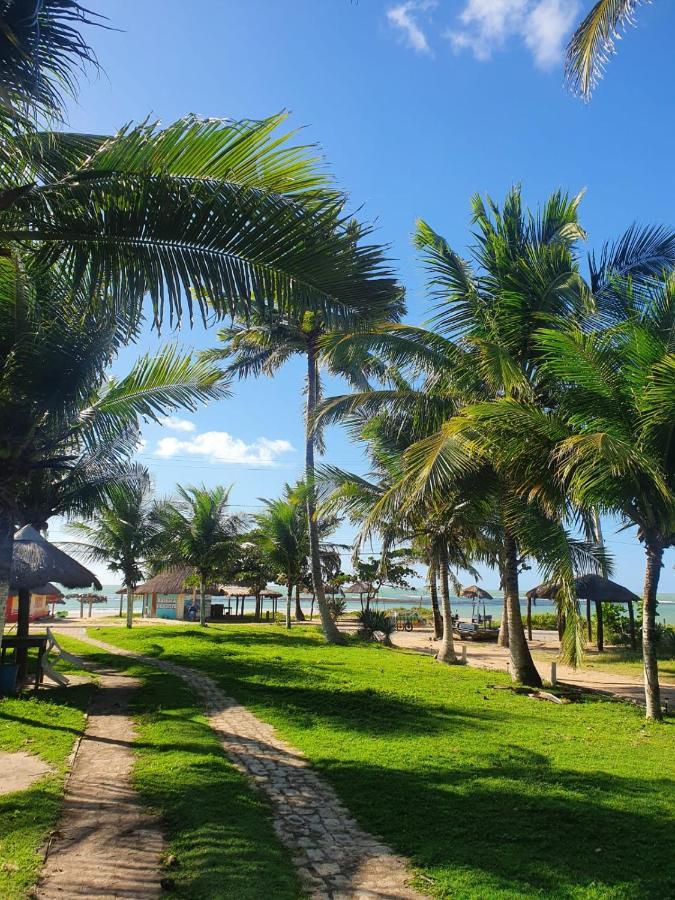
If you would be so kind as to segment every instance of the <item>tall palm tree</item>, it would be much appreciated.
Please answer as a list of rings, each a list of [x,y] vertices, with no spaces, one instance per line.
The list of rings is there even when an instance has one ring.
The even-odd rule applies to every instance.
[[[343,352],[338,356],[322,346],[322,338],[329,334],[339,335],[372,319],[396,320],[403,311],[401,291],[392,280],[388,286],[388,292],[379,292],[377,300],[365,292],[359,300],[348,307],[340,303],[335,305],[335,313],[332,319],[308,310],[297,315],[263,316],[250,323],[236,325],[218,333],[222,346],[209,351],[205,356],[211,360],[231,360],[226,371],[241,378],[263,375],[272,376],[291,357],[301,355],[305,358],[306,368],[305,389],[306,401],[305,424],[305,481],[312,585],[319,609],[323,631],[327,640],[333,643],[341,641],[340,633],[327,605],[321,571],[320,524],[317,518],[315,476],[315,452],[322,449],[321,431],[316,428],[315,412],[321,397],[320,369],[324,367],[332,373],[344,376],[361,389],[368,386],[366,377],[371,359],[366,355]],[[358,239],[358,226],[352,225],[353,240]]]
[[[68,548],[88,561],[103,564],[112,571],[121,573],[127,593],[127,627],[131,628],[133,624],[133,601],[136,587],[143,576],[143,566],[153,553],[156,536],[156,521],[153,515],[151,482],[147,470],[144,478],[135,485],[121,484],[109,491],[107,500],[97,511],[91,521],[71,522],[70,529],[79,540],[69,544]]]
[[[223,486],[209,488],[202,486],[177,487],[176,499],[159,502],[154,511],[157,530],[157,547],[154,560],[160,565],[185,565],[194,568],[199,580],[200,604],[200,625],[206,626],[206,587],[217,577],[229,577],[229,573],[235,569],[239,550],[239,538],[245,527],[245,519],[229,511],[229,497],[231,489]]]
[[[627,26],[634,24],[634,13],[643,0],[597,0],[589,12],[576,29],[569,42],[566,54],[566,76],[571,87],[587,100],[602,76],[606,65],[610,57],[615,52],[615,42],[619,37],[620,31]]]
[[[542,368],[549,376],[567,385],[555,430],[549,431],[552,443],[551,457],[569,491],[579,504],[621,514],[626,524],[637,525],[639,539],[645,547],[646,563],[643,593],[643,656],[647,717],[657,719],[662,717],[655,642],[656,598],[664,551],[675,543],[675,280],[671,274],[653,294],[650,303],[625,324],[587,334],[571,329],[566,333],[543,330],[537,337],[544,357]]]

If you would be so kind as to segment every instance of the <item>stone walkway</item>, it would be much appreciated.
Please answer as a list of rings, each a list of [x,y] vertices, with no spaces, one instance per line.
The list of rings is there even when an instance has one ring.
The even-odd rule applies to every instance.
[[[79,633],[76,638],[110,653],[139,659],[181,678],[192,687],[204,703],[211,726],[218,735],[225,750],[237,768],[250,778],[271,799],[275,820],[275,829],[280,840],[290,851],[309,896],[318,900],[364,900],[368,898],[412,900],[423,896],[408,886],[409,876],[405,860],[395,855],[388,847],[360,828],[341,803],[332,788],[313,771],[300,751],[280,740],[272,727],[258,719],[244,707],[222,693],[211,678],[189,668],[122,649]]]
[[[85,733],[75,754],[72,769],[66,785],[64,808],[51,842],[36,894],[42,900],[71,900],[71,898],[149,900],[160,896],[160,858],[165,845],[159,827],[140,803],[130,781],[133,758],[132,750],[134,730],[131,718],[126,714],[131,696],[138,685],[136,680],[105,670],[96,670],[101,682],[89,710]]]

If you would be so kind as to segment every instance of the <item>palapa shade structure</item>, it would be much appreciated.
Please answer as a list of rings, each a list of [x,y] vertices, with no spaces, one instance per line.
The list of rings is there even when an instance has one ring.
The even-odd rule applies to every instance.
[[[27,637],[29,633],[30,593],[48,582],[55,581],[69,588],[85,588],[94,586],[97,590],[101,590],[101,584],[93,573],[77,561],[45,539],[38,531],[28,524],[18,531],[14,537],[12,563],[10,579],[10,590],[17,592],[19,601],[17,632],[18,637]],[[27,651],[20,648],[17,656],[19,667],[18,678],[24,678],[26,673]]]
[[[276,613],[276,601],[284,595],[281,592],[265,588],[261,590],[256,590],[253,586],[244,584],[219,584],[215,592],[219,595],[226,597],[230,600],[235,598],[235,616],[239,616],[239,605],[241,602],[241,614],[243,617],[244,611],[244,603],[247,597],[256,599],[256,619],[262,614],[262,602],[265,599],[272,599],[273,613]]]
[[[462,589],[459,594],[460,597],[464,597],[472,599],[493,599],[491,594],[478,586],[474,584]]]
[[[47,582],[54,581],[69,588],[78,588],[93,587],[100,591],[101,584],[93,573],[77,561],[48,541],[32,526],[28,525],[20,529],[14,537],[12,564],[10,580],[10,590],[25,591],[34,591]]]
[[[603,651],[604,643],[602,608],[602,603],[612,603],[627,604],[630,623],[630,636],[632,649],[636,648],[634,612],[633,603],[641,600],[638,596],[627,588],[598,574],[587,574],[576,578],[574,582],[575,590],[578,598],[586,601],[586,612],[588,636],[592,640],[592,630],[590,610],[590,604],[595,602],[597,623],[597,646],[599,651]],[[526,593],[528,604],[528,619],[530,618],[531,602],[536,599],[555,599],[560,586],[553,583],[544,583],[532,589]]]

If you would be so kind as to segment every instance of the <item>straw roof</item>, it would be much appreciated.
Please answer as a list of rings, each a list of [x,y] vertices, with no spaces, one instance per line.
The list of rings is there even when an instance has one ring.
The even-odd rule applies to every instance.
[[[215,594],[228,597],[255,597],[255,592],[251,586],[243,585],[221,585],[216,586]],[[264,589],[259,592],[260,596],[264,598],[275,598],[283,596],[282,592],[269,589]]]
[[[52,580],[69,588],[95,587],[100,590],[101,584],[93,573],[64,552],[49,542],[32,526],[28,525],[19,530],[14,537],[12,564],[10,580],[10,591],[33,590]]]
[[[575,579],[576,594],[579,599],[586,599],[592,602],[627,603],[639,601],[639,597],[630,590],[619,584],[596,574],[588,574]],[[552,583],[544,583],[528,591],[526,595],[528,599],[555,599],[560,586]]]
[[[361,581],[356,581],[351,584],[343,585],[342,589],[344,593],[353,593],[362,594],[371,592],[373,588],[372,584]]]
[[[195,575],[195,571],[192,567],[184,566],[180,566],[165,568],[146,582],[136,587],[136,594],[151,594],[153,593],[170,595],[184,593],[193,589],[185,586],[186,580]]]
[[[478,586],[474,584],[462,589],[459,594],[459,596],[474,599],[493,599],[491,594]]]
[[[33,595],[46,596],[50,598],[63,598],[63,593],[52,583],[48,582],[32,589],[31,592]],[[60,600],[57,602],[64,602],[66,601]]]

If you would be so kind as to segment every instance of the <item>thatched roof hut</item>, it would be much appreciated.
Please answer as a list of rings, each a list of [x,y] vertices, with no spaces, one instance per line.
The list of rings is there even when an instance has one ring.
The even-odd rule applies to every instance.
[[[101,590],[101,584],[92,572],[47,540],[32,526],[26,525],[15,534],[14,541],[10,582],[10,591],[32,591],[52,580],[69,588],[84,588],[93,586],[96,590]]]
[[[472,599],[493,599],[492,595],[485,590],[474,584],[462,589],[459,594],[460,597],[464,597]]]
[[[175,566],[164,569],[144,583],[136,587],[135,594],[151,594],[174,595],[192,592],[193,586],[186,586],[186,581],[194,577],[196,573],[193,567],[186,566]],[[217,593],[215,589],[207,589],[207,593]]]
[[[31,593],[35,595],[44,596],[49,598],[50,602],[65,602],[61,599],[65,596],[60,590],[60,589],[50,582],[48,582],[32,589]]]
[[[625,603],[637,602],[640,598],[630,590],[619,584],[596,574],[589,574],[575,578],[574,582],[577,597],[592,602]],[[525,594],[528,599],[555,599],[560,586],[553,583],[544,583],[532,589]]]
[[[592,641],[592,626],[590,604],[594,602],[596,609],[596,631],[597,647],[600,652],[604,649],[604,632],[602,610],[602,603],[628,604],[630,640],[632,649],[636,649],[637,644],[636,637],[633,603],[638,602],[640,598],[634,593],[622,585],[596,574],[587,574],[576,578],[574,582],[576,594],[579,599],[586,600],[586,615],[588,639]],[[528,621],[529,621],[532,601],[538,599],[555,599],[560,586],[551,582],[539,585],[526,593],[528,604]]]

